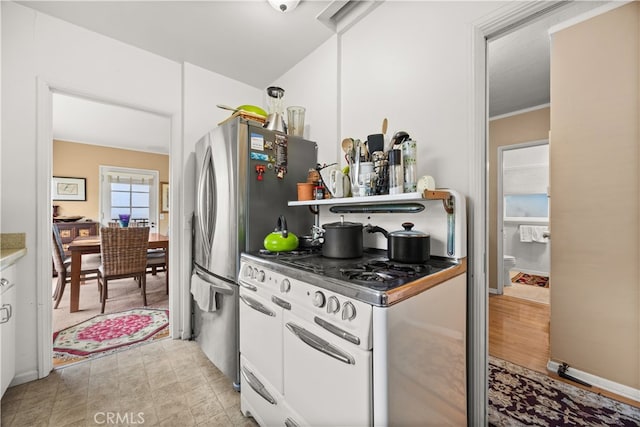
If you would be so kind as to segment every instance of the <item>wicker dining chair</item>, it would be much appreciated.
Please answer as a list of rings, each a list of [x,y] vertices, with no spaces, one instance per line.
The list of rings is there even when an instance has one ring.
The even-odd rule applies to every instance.
[[[149,249],[147,255],[147,273],[150,269],[151,274],[155,276],[160,269],[165,272],[165,289],[167,296],[169,292],[168,281],[168,276],[167,261],[166,250],[162,249]]]
[[[55,299],[54,309],[57,309],[63,296],[66,285],[71,281],[71,259],[65,256],[63,245],[59,230],[56,224],[52,224],[52,251],[53,265],[58,277],[56,288],[51,298]],[[89,275],[97,275],[101,257],[99,254],[87,254],[82,256],[81,267],[81,277],[85,278]]]
[[[105,305],[108,298],[108,284],[110,280],[130,277],[136,279],[140,286],[143,299],[143,305],[147,306],[146,293],[146,274],[149,227],[124,227],[120,228],[102,227],[100,233],[102,262],[98,270],[98,283],[100,291],[101,313],[104,313]]]

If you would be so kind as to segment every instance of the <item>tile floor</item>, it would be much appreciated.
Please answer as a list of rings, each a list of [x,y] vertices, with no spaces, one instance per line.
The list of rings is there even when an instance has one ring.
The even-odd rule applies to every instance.
[[[23,427],[50,426],[54,427],[123,425],[148,426],[258,426],[252,418],[245,418],[240,411],[240,394],[234,390],[230,382],[206,357],[195,342],[166,339],[82,363],[56,370],[46,378],[9,388],[2,399],[0,424],[4,427]]]

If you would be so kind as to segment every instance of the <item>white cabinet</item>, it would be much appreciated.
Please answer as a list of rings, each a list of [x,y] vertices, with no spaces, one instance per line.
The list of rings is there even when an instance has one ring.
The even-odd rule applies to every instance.
[[[16,300],[16,287],[15,283],[16,269],[15,265],[11,264],[0,271],[0,379],[1,393],[3,396],[9,384],[13,380],[15,373],[15,354],[16,332],[15,314]]]

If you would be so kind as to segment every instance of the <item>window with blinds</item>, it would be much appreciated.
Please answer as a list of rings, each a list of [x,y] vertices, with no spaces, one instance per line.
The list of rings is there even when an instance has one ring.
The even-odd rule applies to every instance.
[[[118,219],[121,214],[129,214],[132,222],[140,222],[144,224],[153,226],[157,222],[156,213],[158,209],[157,202],[158,171],[131,169],[101,167],[102,183],[102,215],[104,224]]]

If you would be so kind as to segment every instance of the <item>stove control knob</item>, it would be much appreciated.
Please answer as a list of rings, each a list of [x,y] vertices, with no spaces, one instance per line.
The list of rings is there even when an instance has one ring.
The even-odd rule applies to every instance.
[[[247,265],[244,272],[244,276],[247,278],[253,278],[253,269],[251,266]]]
[[[316,291],[313,298],[313,305],[316,307],[323,307],[325,304],[325,298],[324,294],[320,291]]]
[[[343,304],[342,315],[342,319],[345,320],[353,320],[356,316],[356,310],[354,305],[350,302],[346,302]]]
[[[284,293],[285,293],[289,292],[291,288],[291,284],[289,280],[285,278],[286,279],[283,279],[280,285],[280,291]]]
[[[340,305],[339,301],[335,296],[331,296],[328,300],[327,305],[327,313],[337,313],[340,309]]]
[[[258,273],[258,274],[257,278],[259,282],[264,282],[266,277],[265,272],[262,270],[261,269]]]

